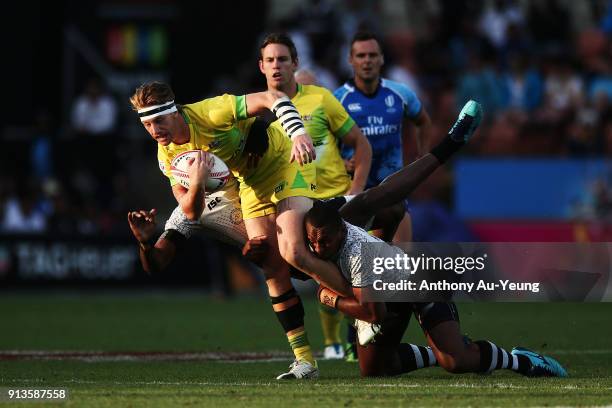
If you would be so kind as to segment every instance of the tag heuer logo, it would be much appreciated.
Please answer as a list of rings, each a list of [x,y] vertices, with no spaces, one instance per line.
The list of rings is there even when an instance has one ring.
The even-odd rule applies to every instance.
[[[352,103],[347,106],[348,110],[352,112],[361,111],[362,109],[360,105],[360,103]]]
[[[385,101],[386,106],[390,108],[393,107],[394,103],[394,97],[391,95],[390,95],[386,97],[384,101]]]

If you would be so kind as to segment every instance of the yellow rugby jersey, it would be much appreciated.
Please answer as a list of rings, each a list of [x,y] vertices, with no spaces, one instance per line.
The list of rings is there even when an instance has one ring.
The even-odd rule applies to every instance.
[[[172,143],[167,146],[158,145],[158,159],[161,171],[169,178],[172,186],[178,182],[170,174],[170,164],[174,157],[183,152],[191,150],[199,149],[213,153],[224,161],[235,176],[246,166],[246,159],[242,155],[248,132],[255,118],[247,119],[246,96],[237,96],[225,94],[224,95],[203,100],[193,104],[182,105],[181,113],[189,127],[190,139],[188,143],[177,145]]]
[[[354,120],[349,116],[345,109],[329,90],[318,86],[298,84],[298,93],[291,99],[303,119],[307,131],[313,140],[317,157],[316,162],[317,198],[329,198],[345,194],[351,186],[351,178],[346,171],[339,150],[338,143],[355,124]],[[276,120],[272,125],[282,130],[280,123]]]

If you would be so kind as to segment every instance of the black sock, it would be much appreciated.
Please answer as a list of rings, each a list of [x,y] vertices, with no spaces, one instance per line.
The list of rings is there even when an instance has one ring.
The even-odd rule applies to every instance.
[[[347,342],[351,344],[356,344],[356,331],[355,327],[351,324],[348,325],[347,336]]]
[[[455,152],[465,145],[465,142],[457,142],[447,135],[437,146],[432,149],[430,153],[436,157],[441,164],[445,163]]]

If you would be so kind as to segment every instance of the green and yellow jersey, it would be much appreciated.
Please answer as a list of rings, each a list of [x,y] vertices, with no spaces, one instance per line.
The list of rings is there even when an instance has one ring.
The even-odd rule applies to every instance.
[[[318,86],[298,84],[298,93],[291,99],[303,119],[307,131],[313,141],[317,157],[315,163],[317,175],[317,185],[316,198],[323,199],[343,195],[349,190],[351,183],[350,177],[346,171],[339,150],[338,143],[349,131],[355,124],[354,120],[349,116],[345,109],[335,97],[326,89]],[[278,129],[282,129],[277,120],[273,125]]]
[[[314,197],[316,189],[316,171],[314,165],[299,166],[296,162],[289,164],[292,144],[285,132],[272,127],[268,127],[269,147],[255,168],[247,168],[247,159],[243,153],[250,128],[255,118],[247,118],[246,96],[225,95],[207,99],[193,104],[183,105],[180,112],[189,127],[190,137],[189,142],[179,145],[172,143],[167,146],[158,145],[158,160],[162,171],[169,179],[172,186],[178,182],[171,175],[171,161],[178,155],[186,151],[200,149],[214,154],[224,161],[230,170],[240,183],[240,196],[244,219],[259,217],[275,212],[275,204],[282,199],[293,196]]]
[[[245,97],[225,94],[221,96],[208,99],[192,104],[183,105],[180,111],[189,128],[190,134],[190,142],[180,145],[172,143],[167,146],[158,145],[158,160],[162,171],[170,180],[171,185],[177,184],[170,172],[170,164],[173,158],[182,152],[199,149],[213,153],[225,162],[234,175],[238,177],[241,170],[247,164],[242,155],[247,135],[254,118],[249,119],[247,115]]]

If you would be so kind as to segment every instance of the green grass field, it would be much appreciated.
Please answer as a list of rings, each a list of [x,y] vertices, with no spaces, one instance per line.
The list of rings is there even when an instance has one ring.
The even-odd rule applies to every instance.
[[[506,348],[521,345],[555,356],[567,367],[569,379],[528,379],[507,371],[499,371],[490,376],[449,374],[438,368],[425,369],[396,378],[360,380],[357,364],[320,361],[321,377],[318,381],[278,383],[273,377],[286,369],[289,362],[288,348],[281,329],[263,296],[222,301],[196,295],[93,294],[69,295],[30,294],[12,295],[3,293],[0,298],[0,388],[38,388],[63,387],[69,389],[70,399],[59,406],[263,406],[308,407],[409,406],[587,406],[612,404],[612,304],[461,304],[460,308],[463,330],[475,339],[487,338]],[[311,342],[316,350],[323,349],[315,302],[306,302],[307,325]],[[414,343],[425,342],[418,326],[412,322],[407,338]],[[256,352],[255,357],[277,357],[269,360],[240,359],[246,352]]]

